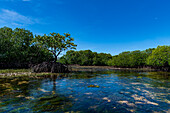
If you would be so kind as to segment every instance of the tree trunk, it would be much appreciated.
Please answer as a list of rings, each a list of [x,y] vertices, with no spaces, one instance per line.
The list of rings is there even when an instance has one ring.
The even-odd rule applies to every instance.
[[[54,58],[54,62],[57,62],[57,57],[58,56],[54,55],[55,59]]]
[[[51,73],[54,73],[55,71],[55,66],[56,62],[53,62],[51,69]]]
[[[55,58],[52,65],[51,70],[52,73],[56,72],[55,71],[55,65],[57,61],[57,56],[55,55],[54,54]]]

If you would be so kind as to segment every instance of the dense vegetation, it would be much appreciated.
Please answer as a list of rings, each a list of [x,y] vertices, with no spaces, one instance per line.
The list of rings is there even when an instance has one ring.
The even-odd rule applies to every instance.
[[[17,28],[13,30],[12,29],[7,27],[2,27],[4,28],[0,28],[0,63],[1,63],[0,67],[3,68],[24,68],[28,67],[29,64],[39,63],[48,60],[52,60],[53,58],[52,54],[50,54],[47,50],[40,48],[39,47],[35,45],[31,45],[31,43],[33,39],[34,38],[33,33],[28,30]]]
[[[46,61],[49,62],[54,60],[55,62],[57,61],[57,57],[63,50],[70,49],[74,49],[76,45],[72,42],[74,39],[70,37],[70,34],[66,33],[65,32],[64,36],[59,34],[60,33],[50,33],[50,35],[46,35],[46,34],[42,36],[38,35],[39,36],[34,36],[33,33],[28,30],[17,28],[13,30],[12,29],[7,27],[2,27],[4,28],[0,28],[0,68],[28,68],[30,65],[35,64],[41,63]]]
[[[13,30],[12,29],[7,27],[2,27],[4,28],[0,28],[0,68],[24,68],[29,67],[30,64],[37,64],[46,61],[50,61],[54,60],[56,63],[57,59],[57,56],[63,51],[67,49],[75,49],[76,45],[72,42],[74,39],[70,37],[70,34],[66,33],[63,35],[61,35],[57,33],[51,33],[48,35],[39,36],[34,36],[33,33],[28,30],[17,28]],[[62,56],[59,60],[60,63],[67,64],[90,65],[104,66],[109,65],[109,66],[122,67],[150,67],[159,68],[170,67],[170,46],[159,46],[156,48],[150,48],[143,51],[138,50],[134,51],[129,51],[123,52],[118,55],[112,56],[111,54],[101,53],[92,52],[91,50],[87,50],[75,51],[71,50],[66,52],[66,54]]]
[[[108,61],[108,65],[120,67],[140,67],[147,66],[147,61],[146,63],[147,58],[151,55],[154,50],[155,52],[155,49],[153,48],[149,48],[151,49],[148,49],[144,51],[137,50],[135,51],[130,51],[132,52],[129,51],[120,53],[119,55],[113,56],[113,58],[112,59]]]
[[[119,55],[115,56],[114,55],[112,59],[108,61],[108,65],[120,67],[144,67],[148,66],[158,68],[165,67],[169,67],[170,65],[170,46],[158,46],[156,49],[152,48],[153,49],[148,49],[144,51],[138,51],[140,50],[129,52],[130,51],[121,53]]]
[[[123,52],[118,55],[112,56],[109,54],[103,53],[99,53],[93,52],[89,50],[79,51],[68,51],[65,55],[60,58],[60,62],[67,64],[71,64],[88,65],[106,65],[118,67],[136,67],[134,68],[143,67],[150,67],[159,68],[170,67],[170,46],[159,46],[156,48],[150,48],[143,51],[138,50],[134,51],[129,51]]]
[[[107,65],[108,60],[112,59],[112,58],[111,54],[101,53],[92,52],[91,50],[86,50],[76,51],[70,50],[72,51],[67,51],[65,56],[64,54],[60,59],[60,62],[66,64],[72,64],[87,65],[101,65],[99,66]]]
[[[78,46],[73,43],[74,39],[70,37],[70,34],[68,33],[64,33],[64,36],[59,34],[60,33],[51,33],[47,36],[46,34],[42,36],[38,35],[39,36],[35,36],[34,40],[33,38],[33,43],[46,50],[52,53],[54,57],[54,62],[58,62],[57,61],[58,54],[59,56],[61,52],[66,50],[69,49],[76,49],[76,46]]]

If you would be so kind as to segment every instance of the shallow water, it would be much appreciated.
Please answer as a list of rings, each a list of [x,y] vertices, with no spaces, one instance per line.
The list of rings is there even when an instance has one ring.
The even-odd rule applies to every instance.
[[[75,112],[106,112],[115,113],[113,112],[128,113],[132,112],[139,113],[166,112],[170,112],[170,73],[146,72],[130,72],[112,71],[107,72],[97,72],[93,73],[87,72],[75,73],[65,74],[61,74],[50,76],[43,76],[29,77],[6,79],[8,78],[0,78],[0,112],[19,112],[23,113],[40,112]]]

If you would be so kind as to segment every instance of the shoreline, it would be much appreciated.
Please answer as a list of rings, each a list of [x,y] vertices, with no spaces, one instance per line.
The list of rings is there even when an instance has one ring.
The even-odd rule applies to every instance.
[[[127,71],[146,71],[147,72],[152,71],[150,72],[155,71],[162,71],[161,69],[156,69],[148,67],[150,68],[146,67],[147,68],[123,68],[119,67],[107,66],[81,66],[73,65],[69,65],[69,66],[71,69],[71,71],[110,71],[114,70]],[[163,71],[164,72],[169,72],[167,71]]]
[[[53,75],[58,75],[58,73],[53,73],[47,72],[37,73],[31,72],[31,69],[0,69],[0,78],[6,78],[21,77],[33,77],[38,76]]]
[[[84,66],[72,65],[68,65],[68,70],[69,68],[70,73],[79,72],[90,72],[105,71],[130,71],[139,72],[137,71],[142,72],[169,72],[167,71],[161,71],[160,69],[146,68],[121,68],[110,66]],[[51,75],[57,75],[61,73],[55,73],[47,72],[37,73],[31,72],[31,69],[0,69],[0,78],[7,78],[18,77],[22,77],[29,76],[27,77],[36,76]]]

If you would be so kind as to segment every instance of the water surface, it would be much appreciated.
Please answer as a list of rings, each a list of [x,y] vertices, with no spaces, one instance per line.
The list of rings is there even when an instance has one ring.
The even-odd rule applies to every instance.
[[[24,112],[28,113],[37,112],[55,112],[59,113],[68,112],[76,112],[80,113],[93,112],[106,112],[115,113],[113,112],[129,113],[133,112],[138,113],[145,113],[160,112],[162,113],[170,111],[169,109],[170,101],[170,73],[150,72],[132,72],[110,71],[105,72],[92,72],[94,73],[86,72],[76,73],[62,74],[47,76],[26,77],[20,78],[0,78],[0,111],[5,113],[10,112],[19,112],[23,113]]]

